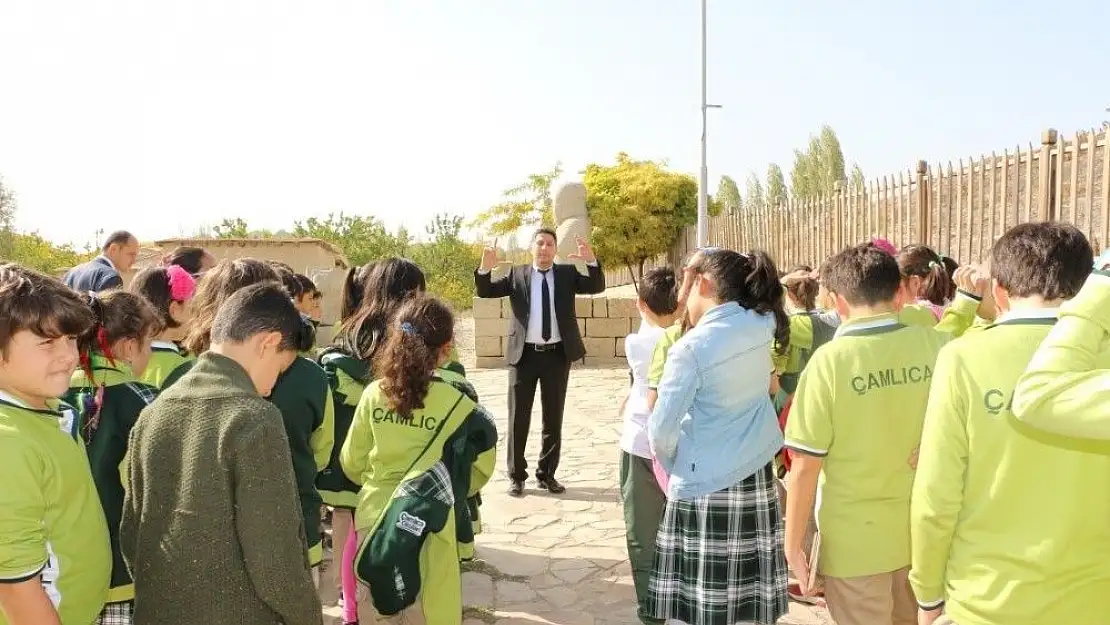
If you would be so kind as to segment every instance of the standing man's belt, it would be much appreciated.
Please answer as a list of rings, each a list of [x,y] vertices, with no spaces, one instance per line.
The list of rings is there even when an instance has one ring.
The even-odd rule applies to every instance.
[[[562,345],[559,341],[554,343],[542,344],[530,343],[526,343],[527,347],[537,352],[543,352],[552,351],[556,349]]]

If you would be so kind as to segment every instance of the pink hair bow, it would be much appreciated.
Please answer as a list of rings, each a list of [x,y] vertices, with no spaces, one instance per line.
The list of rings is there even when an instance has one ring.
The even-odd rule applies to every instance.
[[[871,243],[878,249],[889,254],[889,255],[897,257],[898,251],[892,242],[885,238],[879,237],[871,237]]]
[[[170,265],[165,268],[169,280],[170,292],[172,300],[179,302],[185,302],[192,298],[196,289],[196,280],[184,269],[177,265]]]

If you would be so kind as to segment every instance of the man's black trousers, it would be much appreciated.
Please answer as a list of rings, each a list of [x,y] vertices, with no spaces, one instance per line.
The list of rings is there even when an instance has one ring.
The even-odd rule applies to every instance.
[[[519,362],[510,368],[508,401],[509,411],[509,427],[507,457],[508,477],[515,481],[525,481],[528,477],[525,455],[536,388],[540,387],[542,415],[542,429],[541,448],[538,465],[534,475],[540,480],[554,477],[560,460],[563,415],[570,370],[570,364],[561,343],[546,351],[536,351],[532,344],[525,345],[523,354]]]

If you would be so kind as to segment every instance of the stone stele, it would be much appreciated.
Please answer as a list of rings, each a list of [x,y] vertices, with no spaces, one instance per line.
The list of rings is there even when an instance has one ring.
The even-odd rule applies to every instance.
[[[557,263],[572,264],[566,257],[577,252],[576,236],[588,240],[591,232],[591,226],[587,212],[585,187],[580,181],[566,181],[559,183],[553,190],[553,210],[558,241]],[[585,263],[572,263],[577,265],[580,272],[585,273]]]

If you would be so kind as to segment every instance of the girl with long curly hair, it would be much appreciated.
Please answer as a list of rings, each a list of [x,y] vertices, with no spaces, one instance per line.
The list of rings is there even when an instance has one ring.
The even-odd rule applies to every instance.
[[[346,477],[362,486],[354,522],[360,541],[354,568],[359,580],[368,585],[376,610],[387,617],[408,610],[422,612],[422,622],[459,625],[462,616],[461,579],[459,564],[459,544],[473,538],[468,498],[490,477],[478,468],[479,457],[495,454],[497,432],[491,415],[456,384],[446,380],[441,368],[451,357],[455,318],[444,303],[419,292],[406,298],[386,326],[374,364],[376,379],[363,392],[339,457]]]

